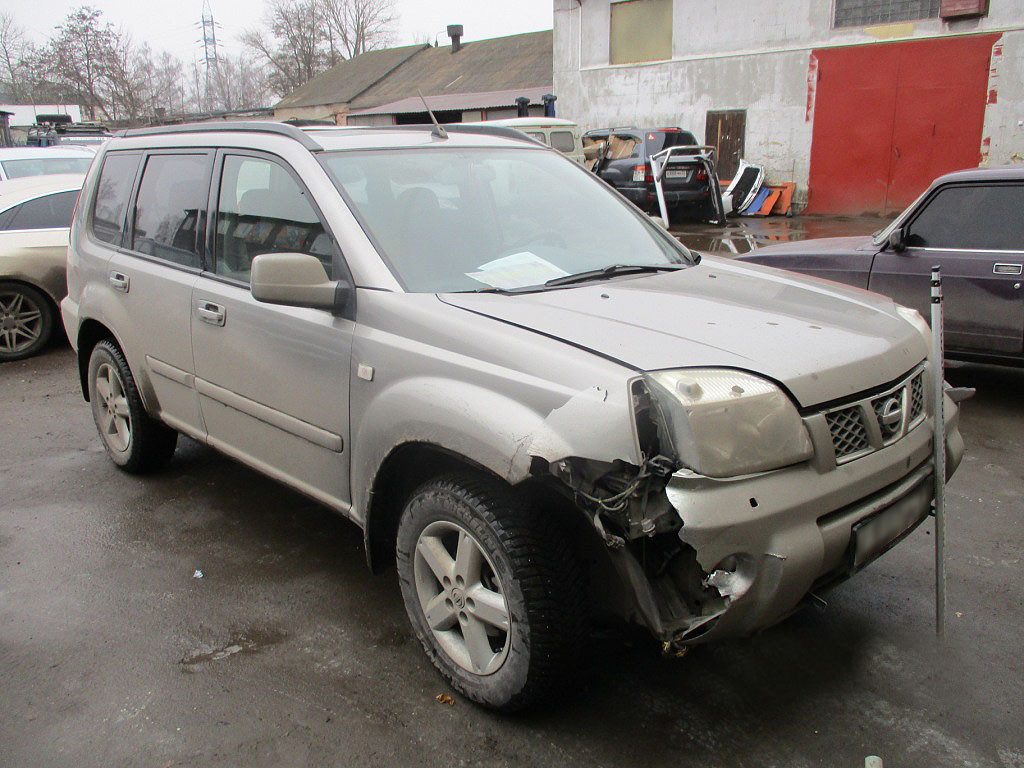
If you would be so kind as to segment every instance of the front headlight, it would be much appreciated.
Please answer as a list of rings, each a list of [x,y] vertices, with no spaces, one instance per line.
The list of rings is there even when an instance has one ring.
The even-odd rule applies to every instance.
[[[727,477],[774,469],[809,459],[813,454],[813,447],[806,429],[793,403],[774,383],[751,374],[727,369],[680,369],[645,373],[644,377],[664,426],[663,432],[678,460],[698,473],[712,477]]]

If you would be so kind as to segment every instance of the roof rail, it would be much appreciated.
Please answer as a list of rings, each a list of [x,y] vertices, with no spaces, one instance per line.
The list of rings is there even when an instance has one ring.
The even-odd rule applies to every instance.
[[[124,130],[114,135],[126,138],[148,136],[196,133],[230,132],[274,134],[287,137],[297,141],[310,152],[322,151],[323,147],[308,134],[293,125],[272,121],[224,121],[216,122],[197,123]]]
[[[515,140],[538,144],[546,146],[517,129],[504,126],[485,125],[481,123],[444,123],[440,125],[449,133],[476,134],[499,136]],[[322,126],[310,126],[308,132],[314,135],[319,132],[344,131],[388,132],[397,131],[434,131],[433,123],[421,124],[389,125],[372,125]]]

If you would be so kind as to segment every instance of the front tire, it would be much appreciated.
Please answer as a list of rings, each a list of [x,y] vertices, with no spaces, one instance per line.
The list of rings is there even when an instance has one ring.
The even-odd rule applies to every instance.
[[[470,699],[494,710],[510,711],[525,708],[551,692],[573,667],[584,639],[584,594],[581,573],[558,526],[541,510],[528,508],[512,490],[497,479],[469,473],[442,477],[422,485],[408,501],[399,526],[397,541],[397,566],[404,602],[413,627],[429,658],[455,689]]]
[[[49,302],[40,291],[30,286],[18,283],[0,283],[0,361],[13,361],[34,355],[44,348],[51,338],[54,323],[54,315]]]
[[[90,400],[94,420],[108,455],[115,464],[124,471],[135,474],[148,472],[158,468],[170,460],[176,447],[177,433],[146,413],[133,376],[120,349],[111,340],[101,340],[94,348],[90,356],[88,379]]]

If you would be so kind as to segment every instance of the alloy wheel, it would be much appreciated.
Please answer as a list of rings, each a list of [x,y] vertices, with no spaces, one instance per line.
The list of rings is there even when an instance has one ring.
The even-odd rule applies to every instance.
[[[21,352],[35,344],[43,331],[44,319],[43,315],[44,309],[35,302],[32,297],[16,290],[10,290],[0,293],[0,353],[13,354]]]
[[[100,433],[112,450],[122,452],[127,450],[131,441],[131,420],[129,407],[122,380],[113,366],[105,362],[96,369],[95,390],[99,400],[95,405]]]
[[[500,668],[507,657],[510,643],[510,615],[502,587],[492,563],[475,537],[459,524],[448,521],[435,521],[424,528],[417,541],[414,559],[414,574],[417,596],[426,621],[437,642],[453,662],[476,675],[491,675]]]

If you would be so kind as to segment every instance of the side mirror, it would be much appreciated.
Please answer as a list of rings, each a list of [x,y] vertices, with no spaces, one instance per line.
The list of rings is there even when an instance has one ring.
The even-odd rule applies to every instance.
[[[906,247],[905,238],[905,233],[902,227],[898,227],[890,232],[888,238],[888,247],[895,252],[900,252],[904,251]]]
[[[250,279],[251,294],[259,302],[330,310],[333,314],[342,315],[351,300],[352,287],[347,281],[331,281],[322,263],[314,256],[298,253],[270,253],[256,256],[252,261]]]

